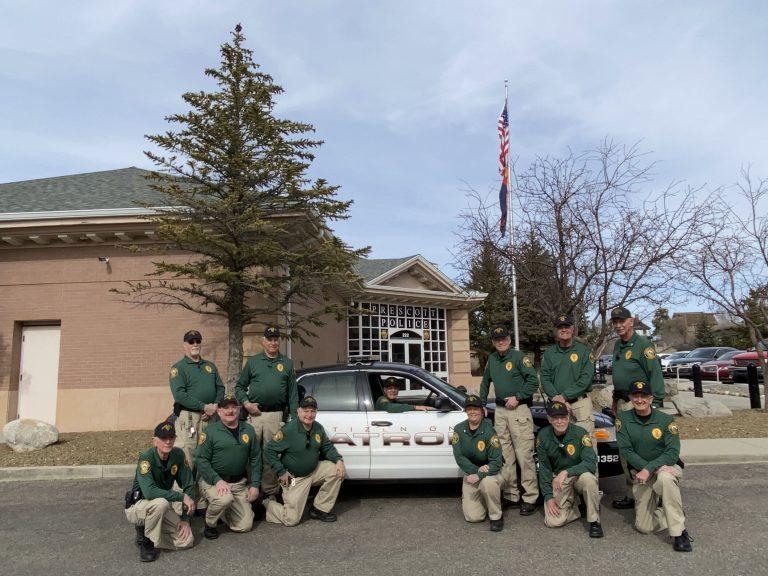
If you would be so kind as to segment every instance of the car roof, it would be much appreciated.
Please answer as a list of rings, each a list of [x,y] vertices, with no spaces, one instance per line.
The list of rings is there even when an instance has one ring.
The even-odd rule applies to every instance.
[[[302,368],[295,373],[299,376],[309,373],[330,372],[345,370],[363,370],[367,369],[386,370],[393,370],[409,372],[416,374],[424,372],[423,368],[413,365],[403,363],[376,361],[367,362],[362,362],[340,363],[315,367]]]

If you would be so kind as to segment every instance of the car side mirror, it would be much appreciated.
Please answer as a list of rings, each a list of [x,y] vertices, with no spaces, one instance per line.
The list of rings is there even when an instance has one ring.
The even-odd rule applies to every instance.
[[[434,401],[434,407],[438,410],[442,412],[451,412],[452,408],[451,404],[448,398],[443,396],[437,396]]]

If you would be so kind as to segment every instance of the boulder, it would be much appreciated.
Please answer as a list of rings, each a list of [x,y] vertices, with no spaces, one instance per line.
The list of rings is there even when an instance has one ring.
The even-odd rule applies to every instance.
[[[709,417],[728,416],[732,415],[732,411],[720,401],[688,396],[676,395],[672,398],[672,402],[681,416],[688,417]]]
[[[21,419],[8,422],[3,429],[3,436],[8,446],[17,452],[28,452],[41,449],[58,441],[59,433],[56,427],[52,425],[42,421],[31,419]]]
[[[612,401],[613,385],[608,385],[601,388],[596,387],[589,393],[595,410],[599,412],[604,408],[611,408],[613,400]]]

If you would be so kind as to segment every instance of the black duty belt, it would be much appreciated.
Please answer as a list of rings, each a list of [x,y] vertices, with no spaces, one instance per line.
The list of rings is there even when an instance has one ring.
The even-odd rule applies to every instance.
[[[263,406],[259,403],[259,408],[260,412],[283,412],[284,410],[284,406]]]
[[[495,400],[496,404],[499,406],[505,407],[507,401],[503,398],[498,398],[498,396]],[[524,400],[519,400],[519,405],[525,404],[526,405],[530,408],[531,407],[533,402],[531,398]]]
[[[240,481],[246,478],[248,476],[245,474],[240,474],[238,475],[220,475],[221,479],[228,483],[235,483]]]
[[[173,411],[174,413],[177,417],[180,415],[181,411],[185,411],[198,414],[202,414],[204,412],[187,408],[178,403],[174,403],[173,407]]]

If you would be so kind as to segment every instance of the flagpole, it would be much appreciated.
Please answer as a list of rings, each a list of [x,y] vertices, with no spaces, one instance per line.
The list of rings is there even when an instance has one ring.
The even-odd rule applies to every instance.
[[[520,349],[519,340],[518,310],[517,297],[516,270],[514,258],[515,257],[514,219],[512,209],[512,194],[510,154],[511,146],[508,146],[506,162],[507,164],[506,176],[507,180],[507,206],[509,230],[509,248],[511,259],[512,285],[513,312],[514,334],[514,342],[516,351]],[[508,112],[508,80],[505,79],[505,104]]]

